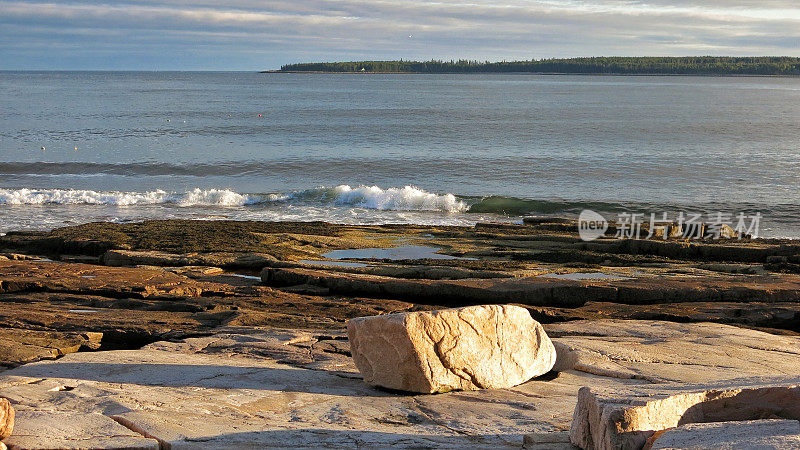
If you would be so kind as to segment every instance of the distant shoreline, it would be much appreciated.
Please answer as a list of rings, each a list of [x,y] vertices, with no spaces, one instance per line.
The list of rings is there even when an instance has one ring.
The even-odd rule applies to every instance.
[[[450,60],[409,61],[403,60],[326,62],[286,64],[276,71],[265,71],[265,73],[345,73],[440,74],[473,73],[526,73],[542,75],[594,75],[615,76],[628,75],[651,76],[764,76],[800,77],[800,58],[780,56],[730,57],[718,56],[689,56],[685,57],[598,57],[490,62],[470,60]]]
[[[746,78],[800,78],[800,74],[795,75],[769,74],[696,74],[672,73],[591,73],[567,72],[527,72],[523,71],[515,72],[503,72],[499,71],[495,72],[386,72],[366,71],[362,72],[316,71],[290,70],[266,70],[257,72],[261,74],[320,74],[335,75],[339,74],[346,75],[469,75],[532,75],[555,76],[595,76],[599,77],[608,76],[653,77],[696,77],[719,78],[727,77]]]

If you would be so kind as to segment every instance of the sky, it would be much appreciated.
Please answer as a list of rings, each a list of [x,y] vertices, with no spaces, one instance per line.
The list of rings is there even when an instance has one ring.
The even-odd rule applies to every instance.
[[[0,70],[251,70],[276,69],[285,63],[374,59],[465,59],[494,61],[586,56],[618,56],[767,55],[800,56],[800,0],[465,0],[283,0],[271,1],[237,0],[25,1],[0,1]]]

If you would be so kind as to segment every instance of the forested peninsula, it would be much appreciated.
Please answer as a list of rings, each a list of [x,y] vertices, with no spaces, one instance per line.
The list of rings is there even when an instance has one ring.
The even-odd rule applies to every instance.
[[[800,76],[800,57],[706,57],[601,57],[558,59],[545,59],[522,61],[483,62],[470,60],[444,61],[439,60],[423,61],[366,61],[284,64],[278,72],[368,73],[506,73],[592,74],[657,75],[725,75],[758,76]]]

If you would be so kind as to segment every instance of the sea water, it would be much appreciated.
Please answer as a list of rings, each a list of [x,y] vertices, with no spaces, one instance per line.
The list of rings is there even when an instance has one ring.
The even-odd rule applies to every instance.
[[[157,218],[288,220],[323,220],[342,223],[474,224],[479,221],[518,221],[525,215],[575,216],[585,208],[613,217],[618,213],[762,213],[762,236],[800,237],[800,82],[799,78],[560,76],[526,74],[440,75],[291,74],[164,72],[0,72],[0,232],[21,229],[44,229],[97,220],[130,221]]]

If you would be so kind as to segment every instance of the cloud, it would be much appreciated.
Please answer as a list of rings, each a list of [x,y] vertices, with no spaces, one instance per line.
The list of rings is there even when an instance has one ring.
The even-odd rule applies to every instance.
[[[496,60],[567,56],[608,55],[770,54],[800,55],[800,10],[795,1],[773,0],[644,0],[507,0],[503,1],[451,0],[313,0],[275,1],[231,0],[224,3],[211,0],[142,0],[98,2],[82,0],[62,2],[0,1],[0,61],[12,68],[47,68],[57,60],[63,67],[72,55],[76,64],[89,68],[208,69],[252,69],[276,67],[283,63],[310,60],[463,58]],[[92,65],[92,54],[119,51],[112,61],[105,57]],[[172,53],[187,68],[164,64]],[[148,55],[152,55],[152,64],[141,68]],[[134,54],[136,67],[126,67],[133,63],[129,56]]]

